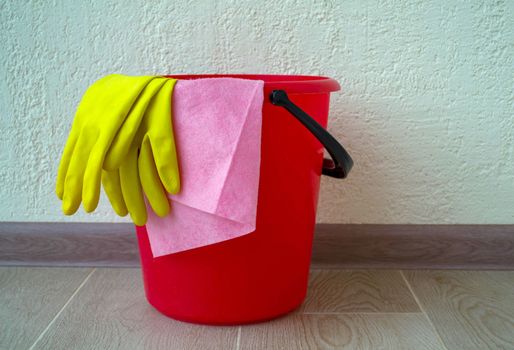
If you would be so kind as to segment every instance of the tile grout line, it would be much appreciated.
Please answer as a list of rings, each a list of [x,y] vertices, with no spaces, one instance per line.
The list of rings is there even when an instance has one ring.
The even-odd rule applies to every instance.
[[[97,269],[98,268],[93,268],[91,271],[77,288],[72,294],[66,302],[49,323],[47,326],[38,337],[29,349],[29,350],[33,350],[34,348],[37,344],[43,337],[48,331],[51,327],[56,321],[75,296],[80,290],[87,282],[91,276]]]
[[[441,336],[439,332],[432,321],[429,317],[422,304],[415,293],[414,290],[405,276],[403,272],[403,270],[399,270],[400,274],[402,277],[408,288],[423,314],[425,315],[425,317],[434,330],[438,337],[440,342],[442,345],[444,349],[449,350],[441,337]]]
[[[236,350],[240,350],[240,344],[241,334],[242,326],[238,326],[237,338],[236,343]]]

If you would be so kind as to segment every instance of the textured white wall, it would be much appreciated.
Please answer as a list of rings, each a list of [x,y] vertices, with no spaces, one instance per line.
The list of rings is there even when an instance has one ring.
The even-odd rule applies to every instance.
[[[186,73],[249,73],[320,74],[337,78],[345,91],[333,95],[330,130],[345,143],[356,162],[353,172],[346,182],[323,178],[318,217],[319,222],[372,223],[514,223],[514,63],[514,1],[415,1],[411,0],[351,1],[210,1],[30,1],[2,0],[0,4],[0,221],[118,221],[104,200],[94,215],[79,214],[67,219],[60,212],[60,203],[54,195],[54,179],[59,159],[76,106],[87,86],[99,77],[112,72],[131,74]]]

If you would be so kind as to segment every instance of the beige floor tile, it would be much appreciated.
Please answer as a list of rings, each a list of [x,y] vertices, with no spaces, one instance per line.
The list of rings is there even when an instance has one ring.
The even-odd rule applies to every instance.
[[[239,327],[214,327],[195,325],[175,321],[160,314],[149,305],[145,298],[139,269],[98,269],[91,275],[91,269],[75,268],[27,268],[5,267],[0,269],[0,349],[28,349],[36,341],[36,349],[236,349],[239,342],[241,349],[446,349],[498,349],[514,349],[514,272],[430,271],[404,271],[405,280],[398,271],[371,271],[313,270],[307,299],[299,312],[277,320],[261,324]],[[422,307],[417,306],[416,297]],[[430,319],[420,311],[425,311]]]
[[[361,270],[354,271],[336,270],[313,270],[311,273],[307,297],[300,311],[308,313],[314,313],[375,312],[421,312],[399,271],[379,270],[375,271]]]
[[[271,322],[242,327],[240,343],[240,349],[283,349],[299,350],[306,349],[320,350],[327,349],[391,349],[395,350],[408,349],[422,350],[427,349],[439,349],[443,348],[436,333],[423,314],[405,314],[372,314],[308,315],[294,314]]]
[[[88,268],[64,268],[12,267],[0,267],[0,349],[28,349],[36,340],[58,313],[92,270]]]
[[[437,330],[448,349],[514,349],[514,272],[464,271],[406,271],[404,273],[418,299]]]
[[[153,309],[146,301],[142,284],[140,269],[98,269],[74,298],[57,320],[37,345],[36,349],[103,349],[225,349],[235,349],[237,340],[238,327],[215,327],[194,325],[176,321],[162,315]]]

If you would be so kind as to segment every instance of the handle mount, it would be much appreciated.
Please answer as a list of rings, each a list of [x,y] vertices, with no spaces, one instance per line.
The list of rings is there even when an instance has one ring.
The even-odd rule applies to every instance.
[[[323,163],[322,174],[325,175],[336,178],[346,178],[353,165],[353,160],[341,144],[326,130],[310,116],[295,104],[289,100],[287,93],[283,90],[273,90],[270,95],[270,100],[272,104],[283,107],[287,110],[297,119],[318,139],[328,152],[332,159],[324,159]]]

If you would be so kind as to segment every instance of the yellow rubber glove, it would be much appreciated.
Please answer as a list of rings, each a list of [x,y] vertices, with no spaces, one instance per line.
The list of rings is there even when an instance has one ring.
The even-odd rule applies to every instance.
[[[143,91],[132,108],[130,114],[126,119],[112,141],[111,145],[105,157],[103,165],[103,169],[108,170],[114,170],[118,169],[128,153],[139,130],[139,127],[145,115],[147,109],[154,96],[159,92],[162,87],[169,79],[160,77],[153,80],[148,85]]]
[[[116,74],[112,74],[99,80],[89,87],[79,105],[76,114],[63,154],[59,167],[56,185],[56,192],[58,197],[63,200],[62,210],[67,216],[75,213],[82,200],[86,212],[94,211],[98,203],[102,165],[107,151],[114,137],[131,109],[133,104],[147,84],[155,78],[151,76],[133,77]]]
[[[121,215],[128,211],[135,224],[139,226],[146,224],[147,216],[143,194],[145,194],[154,212],[161,217],[169,213],[170,207],[166,192],[173,194],[179,193],[180,187],[179,170],[173,133],[172,118],[172,95],[176,79],[168,79],[149,104],[137,133],[128,148],[119,169],[102,171],[102,181],[106,193],[113,207]],[[120,159],[119,155],[124,154],[131,134],[131,130],[125,130],[122,126],[106,158],[115,160]],[[115,168],[117,162],[113,161],[109,165]]]
[[[124,202],[117,200],[111,200],[111,198],[120,198],[122,195],[118,169],[127,156],[132,142],[138,130],[147,108],[154,96],[161,88],[167,80],[166,78],[154,78],[143,90],[132,107],[128,115],[113,140],[104,160],[103,169],[112,169],[117,171],[112,172],[112,178],[102,183],[113,208],[116,213],[121,216],[127,215],[128,211]],[[139,181],[135,186],[139,185]]]

